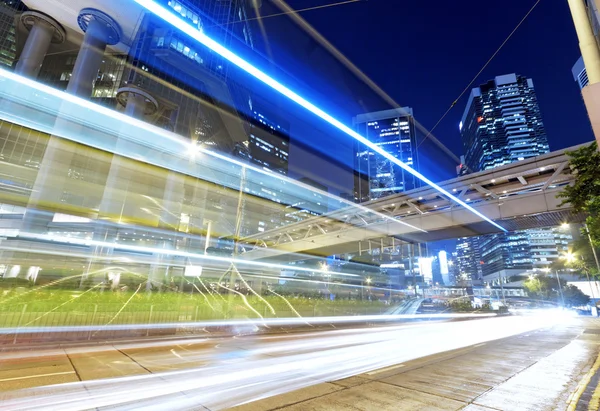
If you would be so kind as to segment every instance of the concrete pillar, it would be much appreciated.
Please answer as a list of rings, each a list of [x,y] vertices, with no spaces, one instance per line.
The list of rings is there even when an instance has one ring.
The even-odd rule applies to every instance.
[[[588,86],[583,88],[582,93],[588,114],[597,141],[600,148],[600,51],[589,20],[584,0],[568,0],[569,5],[573,19],[579,41],[580,48],[586,69],[589,82]]]
[[[582,93],[584,101],[592,127],[599,148],[600,150],[600,83],[596,83],[594,84],[589,84],[582,89]]]
[[[71,78],[67,87],[67,92],[71,93],[84,98],[90,97],[104,54],[107,45],[115,45],[121,40],[122,34],[121,28],[116,21],[106,14],[96,9],[87,8],[80,11],[78,18],[78,23],[81,29],[85,34],[84,39],[77,57]]]
[[[59,44],[63,43],[66,38],[66,33],[63,27],[59,23],[49,16],[37,11],[29,11],[22,13],[20,18],[21,22],[30,32],[15,69],[16,73],[27,77],[36,78],[39,73],[41,66],[49,47],[50,43]]]
[[[590,84],[600,83],[600,50],[596,41],[588,16],[586,6],[583,0],[568,0],[568,2],[579,41],[580,48],[583,58]]]
[[[136,87],[130,86],[120,88],[117,92],[117,100],[119,104],[125,107],[125,114],[138,119],[143,119],[144,116],[148,115],[152,115],[156,113],[158,109],[158,104],[157,100],[145,91]]]

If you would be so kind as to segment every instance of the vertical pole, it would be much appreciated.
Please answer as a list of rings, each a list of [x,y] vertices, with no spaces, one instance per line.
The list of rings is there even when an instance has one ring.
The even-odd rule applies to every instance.
[[[20,314],[18,322],[16,328],[15,335],[13,340],[13,344],[16,344],[18,336],[19,329],[21,325],[22,321],[23,318],[27,309],[27,304],[24,304],[23,308]]]
[[[210,245],[211,234],[212,228],[212,222],[213,221],[209,220],[207,222],[207,228],[205,242],[204,252],[206,255],[208,249]]]
[[[563,293],[562,288],[562,284],[561,286],[560,279],[558,274],[558,270],[555,270],[555,274],[558,282],[559,290],[561,298],[563,309],[565,306],[565,302]]]
[[[587,224],[584,224],[584,227],[586,231],[590,245],[595,261],[599,274],[600,272],[600,263],[597,255],[596,250],[592,241],[591,235],[589,230]]]
[[[97,313],[97,311],[98,307],[96,303],[94,306],[94,310],[91,322],[91,326],[95,325],[95,320]],[[88,336],[88,340],[91,340],[92,334],[92,330],[91,328]]]
[[[153,311],[153,305],[151,305],[149,315],[148,322],[148,326],[146,334],[147,337],[149,334],[150,327],[149,327],[151,323]]]
[[[584,0],[567,0],[571,13],[579,41],[579,44],[590,84],[600,83],[600,51],[593,32],[585,5]]]
[[[568,0],[571,13],[579,41],[579,45],[589,81],[588,85],[581,90],[588,114],[596,139],[600,146],[600,50],[592,29],[584,0]]]
[[[502,293],[502,297],[505,307],[506,305],[506,301],[505,294],[503,286],[503,282],[502,271],[500,271],[499,278]]]

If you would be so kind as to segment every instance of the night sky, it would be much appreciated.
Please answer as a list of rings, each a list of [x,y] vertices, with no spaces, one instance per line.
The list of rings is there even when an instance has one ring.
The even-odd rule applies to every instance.
[[[449,1],[366,0],[356,3],[306,12],[301,15],[345,55],[400,104],[413,107],[416,119],[428,130],[432,127],[535,2],[535,0],[514,0],[492,1],[471,0]],[[577,40],[566,0],[543,0],[473,85],[478,85],[499,75],[515,72],[533,79],[552,151],[593,140],[593,136],[580,93],[571,73],[572,66],[580,56]],[[433,134],[458,155],[463,154],[458,125],[468,97],[467,92]],[[289,0],[288,4],[296,9],[323,4],[331,0]],[[285,35],[277,38],[281,47],[285,46]],[[277,17],[267,24],[276,25],[276,20],[288,17]],[[385,109],[390,107],[382,104],[372,109]]]

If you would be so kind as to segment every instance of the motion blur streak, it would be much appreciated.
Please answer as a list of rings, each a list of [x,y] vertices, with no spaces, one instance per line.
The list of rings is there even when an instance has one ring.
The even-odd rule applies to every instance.
[[[426,231],[387,215],[354,203],[285,176],[258,168],[243,162],[193,144],[176,134],[70,94],[60,91],[0,68],[0,96],[7,102],[14,102],[27,108],[16,110],[9,104],[0,106],[0,119],[61,137],[68,140],[88,146],[209,181],[217,182],[235,189],[240,189],[239,175],[231,181],[232,166],[238,167],[238,172],[242,169],[250,170],[264,180],[256,182],[262,184],[272,180],[289,185],[286,193],[297,195],[317,193],[333,200],[342,206],[348,206],[377,216],[385,220],[411,228],[422,232]],[[84,126],[86,132],[66,126],[56,127],[55,117],[67,113],[69,121]],[[120,141],[127,141],[130,145],[122,145],[116,150],[114,140],[117,136]],[[203,159],[189,162],[195,158],[190,154],[204,154]],[[171,161],[169,156],[175,157],[178,161]],[[123,127],[124,123],[133,127]],[[143,132],[150,133],[152,137]]]
[[[268,326],[287,326],[302,325],[308,322],[311,324],[328,324],[361,323],[367,322],[374,323],[399,320],[409,320],[438,319],[442,320],[451,319],[463,319],[489,317],[495,317],[495,314],[430,314],[425,317],[422,315],[404,314],[406,315],[373,315],[322,317],[282,318],[268,318],[256,320],[256,324],[264,324]],[[62,326],[38,327],[0,328],[0,334],[30,333],[45,332],[43,333],[60,332],[81,332],[94,331],[99,329],[111,331],[141,329],[166,329],[175,327],[179,327],[183,328],[188,327],[200,328],[213,327],[225,327],[246,326],[254,323],[250,320],[223,320],[219,321],[189,322],[144,324],[115,324],[100,326]]]
[[[332,381],[390,366],[414,359],[555,325],[558,321],[552,316],[541,316],[535,319],[522,317],[506,317],[458,322],[425,324],[417,326],[401,326],[339,330],[263,338],[253,337],[234,339],[232,343],[195,350],[193,346],[186,346],[186,357],[182,358],[166,346],[164,354],[152,357],[168,365],[168,355],[171,351],[171,362],[184,361],[210,360],[205,366],[173,371],[47,386],[1,394],[0,410],[42,409],[79,410],[95,407],[110,407],[114,409],[166,409],[173,410],[196,409],[201,406],[214,410],[222,409],[327,381]],[[227,355],[219,355],[219,351],[224,349]]]
[[[259,80],[290,99],[351,137],[360,142],[385,158],[408,172],[481,218],[503,231],[507,232],[507,230],[470,206],[403,162],[353,130],[279,82],[204,34],[200,31],[186,23],[175,15],[151,0],[133,0],[137,3],[218,54]]]
[[[354,274],[339,272],[331,272],[323,270],[278,264],[268,263],[214,256],[203,254],[164,249],[156,247],[149,247],[137,246],[108,242],[74,238],[65,236],[39,234],[22,232],[19,237],[35,240],[48,241],[57,241],[62,243],[88,246],[113,247],[139,252],[148,252],[158,254],[163,254],[209,261],[238,264],[251,266],[293,270],[307,272],[312,272],[324,274],[354,277],[359,277],[359,274]]]

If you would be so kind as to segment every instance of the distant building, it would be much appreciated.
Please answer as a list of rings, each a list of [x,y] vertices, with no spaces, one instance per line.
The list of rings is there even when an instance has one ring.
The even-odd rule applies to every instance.
[[[459,127],[465,154],[465,162],[467,167],[474,172],[485,170],[533,157],[549,152],[548,142],[541,115],[532,79],[514,74],[500,76],[472,90]]]
[[[359,115],[353,118],[353,124],[357,132],[396,158],[413,168],[419,169],[418,161],[415,122],[412,109],[408,107],[369,113]],[[373,200],[413,189],[418,187],[418,179],[392,162],[362,144],[357,144],[355,154],[355,169],[360,176],[365,175],[369,183],[368,199]],[[367,191],[360,186],[354,190],[361,197]],[[362,184],[362,180],[358,179],[355,183]]]
[[[14,66],[17,51],[16,34],[15,16],[26,8],[25,7],[20,0],[0,0],[0,67],[6,69],[10,69]]]
[[[525,231],[518,231],[509,233],[501,233],[483,236],[479,237],[479,245],[481,256],[483,277],[485,277],[502,270],[515,270],[519,272],[532,268],[531,251],[528,233]]]
[[[548,142],[532,79],[515,74],[500,76],[472,90],[460,124],[460,130],[465,154],[462,167],[457,170],[459,175],[466,174],[465,165],[470,173],[490,169],[550,152]],[[460,239],[457,247],[459,271],[474,280],[489,282],[490,278],[499,277],[496,273],[503,272],[502,278],[534,268],[534,260],[547,264],[545,256],[555,255],[559,242],[550,241],[548,236],[552,229],[535,229]],[[539,242],[544,238],[544,246]]]
[[[589,84],[589,80],[587,74],[587,73],[583,59],[583,57],[580,57],[573,67],[572,72],[574,79],[577,83],[580,89],[582,89]]]
[[[555,262],[568,250],[568,246],[573,240],[571,232],[560,227],[550,227],[524,230],[507,233],[501,233],[479,237],[479,244],[482,262],[482,269],[484,281],[497,286],[502,279],[506,283],[511,282],[511,276],[523,276],[526,271],[537,269],[547,269]]]
[[[469,237],[467,238],[459,238],[456,246],[455,267],[455,273],[458,277],[455,281],[464,280],[470,280],[475,282],[482,281],[483,275],[481,264],[481,256],[479,244],[480,238],[478,237]]]
[[[328,208],[328,198],[324,195],[318,192],[311,192],[312,199],[300,199],[296,202],[287,206],[286,205],[284,220],[287,223],[292,223],[302,221],[313,216],[321,215],[327,212]],[[328,188],[325,186],[309,178],[304,177],[297,180],[303,183],[326,193],[328,192]]]
[[[357,203],[362,203],[370,200],[370,183],[368,174],[362,173],[360,171],[354,170],[353,176],[354,182],[353,201]]]

